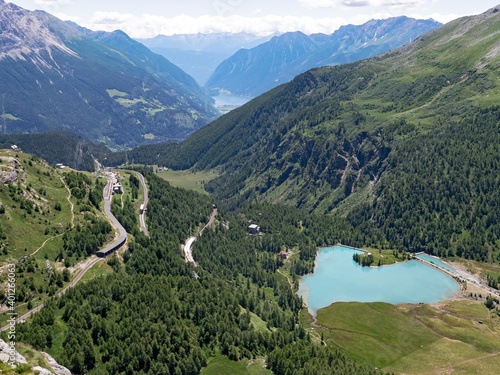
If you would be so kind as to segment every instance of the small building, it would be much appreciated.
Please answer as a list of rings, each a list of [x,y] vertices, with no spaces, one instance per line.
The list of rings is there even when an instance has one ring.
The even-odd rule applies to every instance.
[[[279,254],[282,258],[287,259],[288,255],[287,251],[284,251],[284,250],[279,253]]]
[[[56,167],[60,169],[64,169],[67,167],[61,163],[57,163],[56,166]]]
[[[248,228],[248,233],[252,235],[259,235],[260,233],[260,228],[259,226],[255,224],[250,224]]]
[[[143,214],[144,212],[144,204],[141,204],[140,209],[140,214]]]
[[[113,186],[113,193],[118,194],[122,194],[123,192],[123,188],[121,184],[119,183],[115,183]]]
[[[11,148],[15,151],[21,151],[21,149],[16,145],[12,145]]]

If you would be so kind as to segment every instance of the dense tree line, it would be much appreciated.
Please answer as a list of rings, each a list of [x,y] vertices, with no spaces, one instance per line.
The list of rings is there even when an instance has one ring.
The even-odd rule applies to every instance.
[[[378,236],[387,240],[392,247],[413,252],[424,251],[441,256],[458,256],[482,261],[500,260],[500,192],[498,188],[500,182],[500,162],[498,146],[500,139],[500,108],[496,107],[483,110],[471,117],[459,122],[444,120],[426,134],[409,133],[403,142],[399,142],[387,160],[389,170],[379,185],[374,201],[359,206],[348,215],[350,222],[368,236]],[[387,138],[395,137],[394,133],[388,132]]]
[[[111,238],[112,228],[109,222],[103,219],[99,219],[92,215],[86,215],[87,221],[84,225],[77,224],[74,229],[72,229],[64,233],[63,238],[63,248],[58,257],[66,259],[69,257],[75,257],[79,259],[87,257],[95,253],[105,243]]]
[[[284,236],[293,246],[303,231],[294,216],[268,227],[269,234],[260,238],[246,236],[243,220],[223,215],[220,220],[229,222],[230,230],[221,225],[214,229],[207,229],[201,238],[195,254],[200,257],[200,266],[195,269],[181,257],[180,244],[206,221],[212,209],[211,201],[205,196],[172,187],[149,171],[144,171],[149,186],[148,225],[151,238],[138,235],[129,247],[125,267],[115,267],[116,272],[108,276],[95,278],[68,291],[63,297],[48,304],[31,322],[18,326],[18,339],[49,351],[55,341],[63,343],[64,349],[56,359],[76,374],[197,374],[207,363],[207,359],[218,354],[223,354],[234,360],[270,355],[269,360],[275,370],[290,368],[296,360],[286,349],[295,343],[308,350],[311,346],[318,349],[316,360],[314,349],[308,355],[312,357],[303,367],[317,372],[326,361],[346,374],[370,373],[371,369],[354,363],[339,352],[325,353],[313,344],[298,320],[297,313],[301,306],[300,300],[288,287],[278,285],[275,280],[276,255],[280,248],[280,231],[288,234]],[[271,224],[273,206],[268,206],[270,212],[264,207],[249,208],[248,217],[254,214]],[[243,252],[241,261],[229,262],[229,253],[225,248]],[[209,257],[212,250],[220,253],[220,261]],[[262,320],[265,325],[258,328],[251,322],[256,319]]]
[[[71,264],[70,259],[79,259],[87,257],[93,254],[111,238],[112,228],[110,224],[107,220],[98,218],[93,211],[98,210],[103,199],[103,191],[104,183],[98,179],[94,181],[88,176],[82,173],[72,171],[64,174],[64,179],[66,184],[70,190],[71,196],[77,199],[77,210],[83,213],[83,222],[72,228],[68,225],[67,231],[63,234],[63,246],[58,255],[57,259],[64,259],[67,266]],[[61,210],[61,204],[57,202],[55,208]]]
[[[122,225],[127,232],[132,234],[135,236],[139,232],[137,212],[128,195],[123,200],[123,207],[122,209],[120,197],[119,195],[114,195],[111,204],[111,211],[116,218]]]
[[[300,342],[287,345],[281,348],[277,348],[268,355],[268,367],[277,375],[286,375],[290,374],[299,375],[329,375],[333,374],[337,375],[352,374],[375,374],[378,372],[373,369],[368,368],[353,361],[340,351],[333,351],[323,346],[319,346],[306,342]]]
[[[93,156],[102,160],[111,152],[106,146],[89,141],[82,137],[69,131],[59,129],[49,131],[39,134],[4,134],[0,135],[0,148],[9,148],[13,145],[20,147],[24,152],[38,156],[53,165],[60,163],[79,170],[93,171],[95,166]]]

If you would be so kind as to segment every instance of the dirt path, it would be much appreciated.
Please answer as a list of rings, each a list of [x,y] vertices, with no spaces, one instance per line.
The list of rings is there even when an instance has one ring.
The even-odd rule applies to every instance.
[[[289,277],[282,272],[280,271],[282,270],[278,269],[277,272],[284,276],[287,280],[289,284],[291,289],[293,290],[294,286],[292,282]]]
[[[88,270],[94,266],[97,263],[104,260],[106,258],[98,257],[94,255],[81,264],[81,269],[68,285],[61,290],[57,295],[59,297],[63,295],[69,289],[73,287],[78,283]],[[116,219],[109,210],[111,194],[110,193],[110,184],[108,180],[108,184],[104,188],[105,211],[110,222],[113,226],[113,221],[118,223]],[[21,322],[28,318],[28,317],[42,309],[46,305],[43,303],[38,306],[22,315],[16,319],[16,324]],[[68,190],[69,194],[67,198],[71,206],[72,216],[72,225],[74,225],[73,205],[70,200],[71,194],[70,190],[61,177],[61,180]],[[6,325],[0,328],[0,331],[4,331],[10,328],[10,324],[6,324]],[[125,234],[126,237],[126,231]]]
[[[31,256],[35,255],[36,253],[46,245],[46,243],[56,238],[64,235],[64,233],[62,233],[55,236],[49,238],[44,241],[42,245],[31,254]]]
[[[500,355],[500,352],[496,352],[498,353],[494,353],[475,358],[474,358],[467,360],[451,365],[450,365],[446,368],[441,368],[419,374],[421,375],[425,375],[440,374],[452,372],[456,369],[455,368],[469,363],[474,362],[485,359],[486,358],[494,357]]]
[[[66,199],[67,199],[71,207],[71,216],[72,214],[71,221],[71,228],[74,228],[74,205],[71,201],[70,199],[71,197],[71,192],[69,188],[62,177],[60,177],[61,181],[67,190],[68,191],[68,195]]]
[[[68,196],[66,198],[68,201],[70,205],[71,209],[71,228],[74,228],[74,204],[70,201],[71,196],[71,192],[69,188],[62,177],[60,177],[60,179],[63,184],[68,192]],[[64,235],[64,233],[62,233],[55,236],[49,238],[44,241],[43,244],[32,253],[31,256],[35,255],[36,253],[46,245],[46,243],[56,238]]]

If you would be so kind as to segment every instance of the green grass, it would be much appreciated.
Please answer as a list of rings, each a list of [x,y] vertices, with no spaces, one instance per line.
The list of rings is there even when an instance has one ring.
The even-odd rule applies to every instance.
[[[5,213],[0,215],[0,223],[4,233],[8,233],[7,240],[2,243],[8,243],[9,254],[0,252],[0,262],[5,263],[10,256],[16,259],[24,255],[28,255],[35,251],[47,239],[63,232],[71,219],[70,205],[67,200],[68,193],[60,178],[60,171],[54,169],[40,161],[32,161],[28,155],[20,153],[18,159],[26,172],[22,171],[19,176],[25,178],[25,183],[18,179],[12,186],[17,188],[17,192],[12,195],[7,185],[0,186],[0,198],[5,208]],[[20,203],[15,200],[25,196],[40,208],[40,212],[32,210],[31,214],[20,208]],[[0,150],[0,157],[15,157],[16,153],[6,150]],[[54,207],[56,202],[61,203],[61,211],[56,211]],[[39,193],[42,188],[46,191],[43,195]],[[3,162],[1,165],[5,166],[9,163]]]
[[[232,361],[228,358],[224,356],[218,356],[211,359],[205,368],[201,371],[201,375],[268,375],[273,373],[263,367],[265,363],[264,359],[257,359],[249,361],[239,362]]]
[[[55,285],[49,287],[46,269],[47,259],[53,268],[60,272],[64,269],[64,264],[55,261],[63,245],[62,235],[70,229],[73,216],[68,198],[68,191],[64,183],[61,179],[69,169],[61,170],[53,168],[37,158],[23,153],[17,153],[12,150],[0,150],[1,168],[6,169],[17,164],[18,178],[11,186],[0,184],[0,200],[6,211],[0,215],[0,232],[7,238],[0,239],[0,243],[7,244],[6,246],[0,245],[0,265],[11,263],[22,266],[17,268],[16,281],[17,289],[24,293],[26,298],[21,299],[15,303],[16,312],[20,314],[28,311],[28,300],[31,299],[34,308],[49,296],[57,293],[69,283],[64,281],[62,288]],[[79,208],[89,203],[85,200],[80,201],[71,195],[70,200],[74,207],[74,224],[79,225],[87,222]],[[90,207],[90,213],[101,218],[103,214],[94,208]],[[0,283],[4,292],[6,275],[4,272],[0,277]],[[9,317],[3,312],[0,316],[0,323],[4,323]],[[68,258],[71,265],[86,259]],[[21,208],[21,202],[29,202],[31,209]],[[110,271],[104,267],[96,272],[105,273]],[[60,203],[61,210],[55,210],[55,203]],[[20,164],[7,160],[14,157]],[[94,178],[88,173],[85,173],[93,182]],[[29,203],[23,203],[24,208]],[[27,256],[32,257],[28,262]]]
[[[22,343],[16,343],[16,350],[27,360],[28,364],[21,365],[14,369],[9,365],[5,363],[0,362],[0,374],[34,374],[31,367],[39,366],[47,369],[53,371],[46,362],[44,356],[39,352],[35,350],[30,346],[26,345]]]
[[[8,114],[3,114],[0,116],[2,119],[15,120],[19,120],[21,119],[11,114],[6,113]]]
[[[110,98],[114,98],[116,96],[121,97],[130,95],[128,93],[124,92],[114,89],[108,89],[107,92],[110,97]]]
[[[173,186],[196,191],[205,194],[207,194],[204,188],[205,184],[218,176],[219,172],[215,170],[201,171],[195,172],[190,170],[178,171],[170,170],[166,171],[162,170],[158,172],[158,176],[169,182]]]
[[[107,258],[103,261],[101,261],[96,264],[90,269],[88,270],[86,274],[82,277],[81,282],[86,282],[92,280],[93,278],[100,277],[102,276],[113,272],[113,269],[107,263],[108,258]]]
[[[390,265],[399,262],[404,262],[402,254],[400,254],[396,257],[393,252],[393,250],[387,249],[384,250],[371,248],[364,248],[366,251],[366,253],[360,255],[365,256],[370,252],[374,260],[371,266],[374,267],[378,266],[380,260],[380,265]]]
[[[421,322],[414,320],[411,316],[398,312],[396,306],[385,303],[337,303],[327,308],[318,310],[317,317],[319,325],[329,328],[323,334],[327,343],[333,347],[339,346],[345,350],[353,357],[364,362],[370,363],[378,367],[384,367],[409,354],[416,348],[427,345],[438,340],[439,336],[424,326]]]
[[[250,319],[251,323],[257,331],[261,332],[262,333],[268,333],[269,331],[269,329],[267,327],[267,323],[260,318],[260,317],[255,314],[251,312],[250,313]]]
[[[388,372],[411,374],[417,374],[438,371],[447,371],[469,370],[479,363],[482,372],[470,372],[475,373],[492,374],[499,370],[493,365],[498,358],[495,354],[500,352],[500,320],[496,313],[489,312],[482,302],[467,300],[454,300],[440,303],[432,306],[426,305],[402,305],[396,306],[384,303],[336,303],[326,308],[318,310],[316,332],[323,335],[327,345],[333,349],[342,348],[352,357],[364,363],[369,363]],[[301,319],[306,325],[310,320],[304,315]]]

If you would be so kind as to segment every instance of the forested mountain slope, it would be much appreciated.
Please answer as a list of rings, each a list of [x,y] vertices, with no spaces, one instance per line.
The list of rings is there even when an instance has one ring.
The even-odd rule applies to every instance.
[[[102,142],[116,149],[148,143],[182,139],[215,118],[217,113],[211,104],[211,100],[191,77],[162,57],[153,53],[121,32],[99,34],[97,40],[43,11],[30,12],[15,5],[0,0],[0,81],[3,91],[10,94],[2,96],[1,133],[38,133],[53,129],[71,130],[91,140]]]
[[[38,134],[12,134],[0,135],[0,148],[10,149],[12,145],[16,145],[27,153],[35,155],[53,165],[61,163],[74,169],[80,170],[93,171],[95,166],[94,157],[103,160],[111,151],[104,145],[92,142],[74,133],[63,130],[52,130]]]
[[[86,283],[80,283],[57,300],[48,302],[45,308],[28,322],[17,327],[17,339],[50,352],[74,374],[198,374],[202,368],[209,366],[208,360],[223,355],[234,361],[269,357],[268,368],[279,374],[292,367],[296,373],[335,374],[378,374],[375,368],[352,361],[343,352],[314,343],[297,316],[303,302],[275,272],[281,244],[308,243],[321,227],[328,229],[323,233],[333,239],[349,237],[354,233],[343,220],[329,217],[315,221],[312,216],[304,225],[311,234],[307,234],[298,227],[300,219],[297,210],[282,208],[277,217],[274,207],[256,207],[247,213],[251,218],[259,212],[263,217],[263,223],[269,222],[266,237],[248,236],[246,232],[247,220],[230,217],[218,217],[230,221],[229,229],[220,224],[204,232],[204,243],[198,247],[195,256],[200,265],[196,269],[182,258],[180,245],[208,216],[212,209],[211,200],[207,196],[172,187],[151,172],[143,171],[149,187],[148,222],[150,237],[141,236],[130,242],[122,265],[114,258],[114,274],[94,278]],[[311,263],[316,253],[316,245],[309,245],[301,256]],[[211,260],[212,250],[220,255]],[[238,257],[233,256],[236,249],[242,254]]]
[[[299,31],[274,37],[269,41],[250,49],[242,49],[221,63],[207,82],[206,87],[213,92],[228,91],[233,94],[254,97],[279,85],[288,82],[299,74],[316,67],[336,65],[352,62],[379,54],[401,46],[415,39],[421,35],[442,25],[432,19],[426,20],[419,20],[402,16],[385,19],[369,21],[362,25],[351,25],[343,26],[331,35],[315,34],[308,36]]]
[[[315,212],[344,214],[354,223],[379,241],[381,246],[403,247],[413,251],[425,250],[443,255],[455,253],[485,259],[498,256],[500,230],[498,217],[499,149],[499,108],[493,107],[500,96],[498,80],[500,33],[500,12],[495,8],[480,15],[457,19],[401,48],[373,58],[350,64],[308,71],[287,84],[270,91],[215,121],[180,144],[138,149],[127,154],[115,155],[113,162],[125,161],[164,165],[176,168],[221,169],[221,176],[206,185],[213,196],[235,207],[252,200],[282,202]]]

